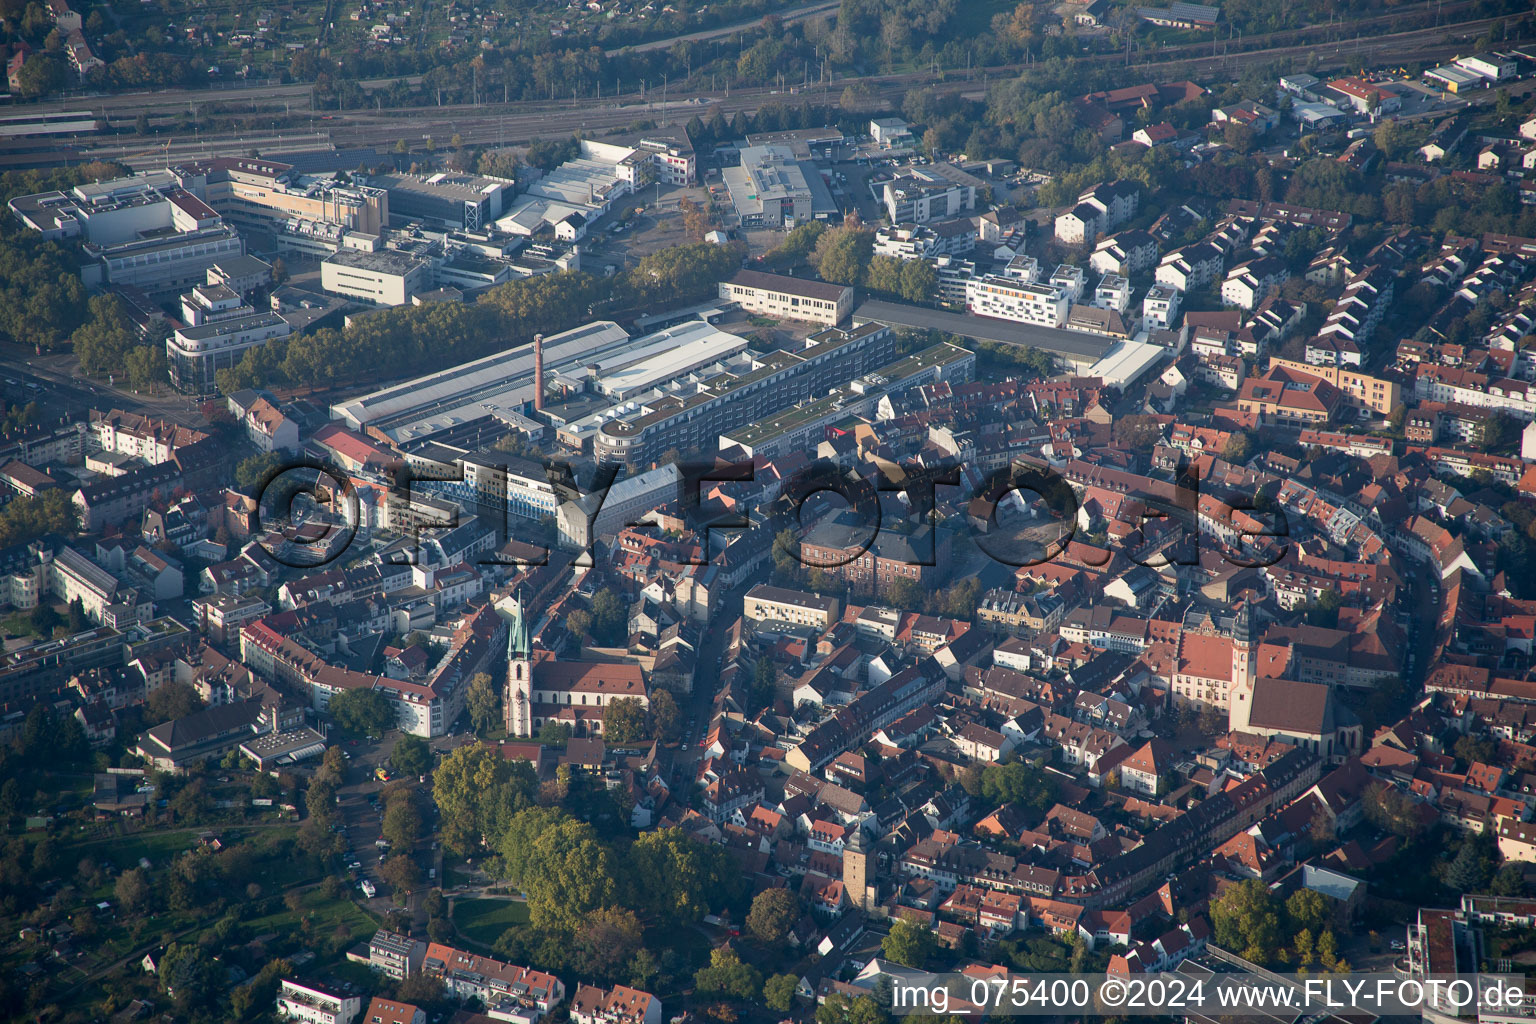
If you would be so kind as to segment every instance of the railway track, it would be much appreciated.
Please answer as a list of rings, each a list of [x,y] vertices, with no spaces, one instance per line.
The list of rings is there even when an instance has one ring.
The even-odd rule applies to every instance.
[[[631,94],[603,106],[586,99],[355,110],[316,115],[315,130],[262,131],[261,122],[272,114],[251,114],[251,129],[202,134],[199,138],[147,146],[144,140],[118,141],[111,137],[75,143],[91,158],[120,159],[142,168],[241,147],[275,149],[319,145],[392,147],[400,137],[445,139],[456,133],[470,144],[517,143],[583,130],[600,131],[624,128],[640,120],[684,123],[695,114],[751,112],[768,103],[834,102],[845,86],[862,81],[877,95],[892,95],[926,85],[947,93],[972,93],[1025,70],[1029,65],[1012,65],[964,73],[919,71],[840,78],[809,89],[778,90],[762,87],[679,94],[663,106]],[[1370,30],[1424,18],[1435,6],[1433,0],[1392,14],[1350,23],[1356,37],[1318,44],[1307,39],[1327,29],[1317,26],[1244,39],[1185,45],[1156,52],[1158,59],[1127,62],[1122,54],[1084,54],[1083,61],[1123,67],[1128,75],[1143,78],[1177,75],[1205,78],[1234,74],[1253,61],[1282,62],[1315,58],[1317,71],[1351,69],[1364,65],[1434,59],[1464,52],[1471,41],[1508,19],[1499,16],[1450,22],[1449,15],[1474,8],[1470,0],[1443,5],[1448,23],[1371,35]],[[185,91],[179,96],[155,95],[156,109],[184,108],[190,103],[257,103],[258,98],[237,92]],[[263,104],[284,103],[307,111],[310,85],[292,85],[267,88],[258,99]],[[139,95],[104,98],[112,109],[143,111]],[[366,89],[395,80],[378,79],[363,83]],[[77,97],[63,106],[81,107]]]

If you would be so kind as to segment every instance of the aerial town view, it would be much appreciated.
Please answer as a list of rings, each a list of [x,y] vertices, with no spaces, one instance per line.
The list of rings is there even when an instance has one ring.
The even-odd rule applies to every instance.
[[[0,1022],[116,1024],[951,1024],[982,1017],[1177,1024],[1536,1024],[1536,6],[1519,0],[743,0],[0,0],[0,875]]]

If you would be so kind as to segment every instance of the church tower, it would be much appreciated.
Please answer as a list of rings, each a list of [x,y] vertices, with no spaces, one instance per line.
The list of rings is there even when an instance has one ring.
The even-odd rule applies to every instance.
[[[502,605],[499,610],[509,621],[507,680],[504,695],[505,726],[509,737],[525,738],[533,736],[531,712],[531,684],[532,662],[529,635],[524,608],[520,597],[514,597],[508,605]]]
[[[855,907],[868,912],[874,903],[869,882],[869,862],[871,854],[865,833],[861,825],[855,825],[844,847],[842,857],[842,878],[845,891]]]
[[[1249,602],[1245,600],[1240,606],[1233,624],[1231,688],[1228,695],[1229,711],[1229,731],[1245,731],[1249,725],[1254,687],[1257,680],[1257,630],[1254,616]]]

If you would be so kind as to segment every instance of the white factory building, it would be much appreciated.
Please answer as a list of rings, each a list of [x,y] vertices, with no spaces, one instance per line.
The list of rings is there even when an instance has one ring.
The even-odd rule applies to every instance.
[[[371,426],[399,445],[489,415],[520,414],[533,397],[534,354],[531,346],[525,345],[394,385],[330,407],[331,416],[356,430]],[[629,334],[612,321],[596,321],[544,339],[546,375],[565,371],[578,375],[588,363],[630,345]]]

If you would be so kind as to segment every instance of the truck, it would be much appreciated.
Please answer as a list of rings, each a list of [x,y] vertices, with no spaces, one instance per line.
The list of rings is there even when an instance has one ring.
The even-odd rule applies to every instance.
[[[365,879],[360,882],[360,888],[366,898],[375,898],[377,891],[376,887],[371,880]]]

